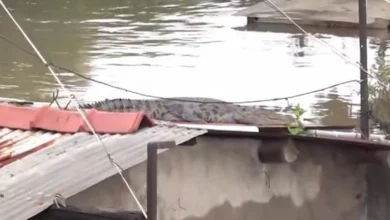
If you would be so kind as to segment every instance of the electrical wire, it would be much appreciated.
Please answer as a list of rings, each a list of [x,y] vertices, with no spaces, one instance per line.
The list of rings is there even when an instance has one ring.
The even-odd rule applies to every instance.
[[[74,94],[69,91],[61,81],[50,65],[49,66],[47,62],[33,43],[27,35],[19,24],[12,15],[5,5],[2,0],[0,0],[0,4],[3,8],[9,17],[14,23],[17,27],[21,33],[33,49],[42,62],[46,65],[50,72],[58,83],[67,94],[69,98],[77,103],[76,108],[79,113],[93,134],[104,150],[110,162],[116,169],[118,173],[121,177],[137,204],[141,210],[146,219],[147,215],[146,213],[129,184],[123,175],[122,170],[118,164],[114,161],[112,157],[101,138],[96,132],[93,126],[89,120],[87,115],[85,111],[80,107],[80,103]]]
[[[360,83],[363,81],[357,80],[349,80],[330,85],[322,88],[309,91],[289,96],[255,100],[239,101],[228,102],[220,101],[211,101],[189,100],[177,98],[170,98],[153,95],[139,92],[121,87],[91,78],[77,72],[64,67],[58,66],[49,60],[49,62],[44,65],[54,67],[60,70],[75,74],[77,76],[86,80],[109,87],[115,89],[145,97],[165,100],[185,102],[195,103],[210,104],[246,104],[266,102],[273,101],[287,100],[304,96],[324,91],[332,88],[351,83],[356,82]],[[20,46],[5,36],[0,34],[0,38],[6,41],[14,46],[23,52],[38,59],[40,58],[37,55]]]

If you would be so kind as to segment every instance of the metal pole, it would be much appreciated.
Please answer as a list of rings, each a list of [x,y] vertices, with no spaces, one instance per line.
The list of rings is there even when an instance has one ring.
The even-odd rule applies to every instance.
[[[147,215],[149,220],[157,220],[157,147],[158,147],[156,143],[149,143],[147,146]]]
[[[368,92],[367,67],[367,0],[359,0],[359,27],[360,49],[360,61],[361,65],[360,74],[361,84],[360,88],[361,96],[361,115],[360,119],[361,139],[369,139],[369,121],[368,123],[369,117],[368,96]]]
[[[176,143],[173,141],[167,141],[165,142],[151,142],[147,144],[147,212],[148,220],[157,220],[157,149],[171,148],[176,146]]]

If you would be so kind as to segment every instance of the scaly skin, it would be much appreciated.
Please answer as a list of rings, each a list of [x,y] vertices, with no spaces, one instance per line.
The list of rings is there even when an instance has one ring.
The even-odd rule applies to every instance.
[[[148,100],[123,99],[112,99],[97,102],[90,104],[84,104],[80,107],[87,109],[94,108],[101,111],[116,112],[124,112],[143,111],[150,117],[157,120],[168,121],[176,121],[202,123],[218,123],[241,124],[263,126],[277,125],[284,126],[293,118],[279,114],[273,111],[264,109],[259,107],[234,105],[229,103],[204,103],[186,102],[163,99]],[[194,100],[208,102],[224,102],[220,100],[205,98],[173,98],[178,99]]]

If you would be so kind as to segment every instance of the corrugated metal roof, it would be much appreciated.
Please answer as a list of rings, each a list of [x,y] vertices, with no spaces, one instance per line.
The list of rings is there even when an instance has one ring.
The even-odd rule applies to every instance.
[[[91,131],[81,115],[76,111],[69,111],[47,106],[42,107],[20,106],[9,104],[4,104],[0,103],[0,127],[15,129],[32,130],[37,129],[49,131],[59,132],[74,133],[87,131]],[[104,112],[93,109],[85,112],[96,133],[125,134],[132,133],[143,127],[148,126],[150,127],[154,125],[153,121],[146,116],[143,111],[131,112]]]
[[[115,168],[110,164],[104,151],[93,135],[86,133],[79,133],[71,135],[59,135],[54,133],[23,131],[4,129],[0,132],[3,136],[1,140],[12,140],[4,143],[4,152],[11,152],[14,156],[30,150],[34,147],[45,145],[44,143],[50,143],[49,146],[26,156],[21,160],[17,160],[5,166],[0,169],[0,207],[1,219],[7,220],[26,219],[32,217],[51,205],[55,194],[59,193],[66,198],[76,194],[90,187],[107,178],[116,174]],[[123,169],[127,169],[146,160],[146,146],[148,142],[173,140],[178,144],[182,143],[207,132],[206,130],[183,128],[175,126],[167,126],[159,125],[154,127],[142,129],[136,133],[124,135],[103,135],[102,139],[113,158]]]
[[[33,131],[13,130],[6,128],[0,130],[0,168],[7,164],[11,163],[11,162],[21,158],[31,153],[53,144],[59,139],[67,137],[67,135],[63,135],[59,133],[38,131]]]

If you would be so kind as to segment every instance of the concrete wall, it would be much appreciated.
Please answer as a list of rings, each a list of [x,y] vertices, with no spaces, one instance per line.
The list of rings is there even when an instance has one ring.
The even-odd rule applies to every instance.
[[[367,173],[366,177],[367,181],[367,220],[390,220],[390,171],[389,167],[380,166],[372,165],[367,166]]]
[[[230,220],[237,219],[246,220],[257,219],[276,220],[280,219],[319,220],[349,220],[366,219],[366,195],[365,166],[356,164],[354,158],[354,151],[344,148],[333,148],[329,146],[297,146],[299,153],[299,159],[292,164],[264,165],[257,161],[256,150],[259,144],[259,140],[245,139],[221,139],[209,137],[200,137],[195,147],[182,149],[175,149],[162,153],[159,157],[158,192],[159,220],[168,220],[185,219]],[[78,194],[67,200],[67,204],[81,206],[93,206],[104,209],[116,209],[139,210],[118,176],[114,176]],[[146,207],[146,162],[130,169],[126,173],[129,183],[136,192],[144,207]]]

